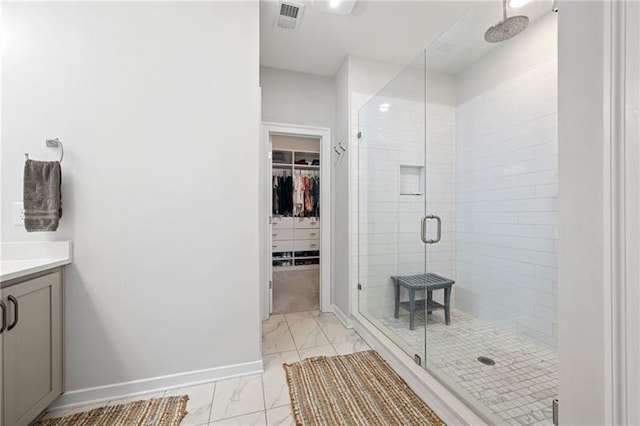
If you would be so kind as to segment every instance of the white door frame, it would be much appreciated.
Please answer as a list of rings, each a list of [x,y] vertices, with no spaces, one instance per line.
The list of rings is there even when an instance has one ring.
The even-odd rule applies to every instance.
[[[638,28],[640,13],[636,0],[620,1],[567,1],[562,4],[559,15],[558,89],[559,93],[559,280],[559,321],[560,369],[559,376],[560,424],[640,424],[640,370],[640,230],[640,150],[638,146],[640,97],[638,90]]]
[[[264,321],[269,317],[270,299],[269,282],[271,278],[271,246],[270,239],[271,225],[269,225],[271,188],[271,180],[270,135],[279,135],[313,137],[320,137],[320,168],[321,180],[320,203],[321,216],[320,235],[320,311],[325,312],[331,312],[331,306],[331,201],[330,191],[331,185],[331,129],[322,127],[304,126],[300,125],[268,122],[263,122],[261,130],[260,167],[261,174],[260,185],[260,265],[260,302],[261,316]]]
[[[611,301],[611,327],[608,339],[612,351],[606,355],[611,359],[611,424],[640,424],[640,407],[637,403],[640,397],[640,285],[640,200],[638,188],[640,184],[640,149],[638,145],[640,134],[640,62],[637,55],[640,50],[640,6],[633,0],[612,2],[607,6],[611,9],[604,15],[608,22],[605,27],[610,39],[605,38],[607,53],[605,65],[609,71],[605,76],[609,79],[608,92],[610,100],[606,114],[606,140],[609,166],[606,189],[609,201],[610,217],[607,224],[610,229],[610,238],[607,247]]]

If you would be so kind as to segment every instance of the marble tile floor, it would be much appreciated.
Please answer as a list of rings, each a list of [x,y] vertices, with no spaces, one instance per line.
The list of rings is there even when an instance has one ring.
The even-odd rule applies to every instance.
[[[425,338],[427,342],[426,364],[453,386],[462,388],[476,406],[483,406],[499,418],[502,424],[517,425],[552,425],[552,400],[557,397],[557,386],[559,366],[558,354],[551,349],[497,327],[493,323],[478,319],[464,312],[453,309],[451,325],[445,326],[443,311],[437,311],[428,316],[427,331],[425,337],[424,315],[416,316],[416,329],[410,331],[408,313],[402,311],[398,320],[391,315],[376,318],[390,332],[413,348],[418,355],[425,352]],[[493,366],[485,365],[476,360],[478,356],[488,356],[497,363]]]
[[[295,362],[308,357],[326,355],[346,354],[370,349],[355,331],[345,328],[333,314],[316,311],[299,313],[282,315],[272,315],[270,319],[263,322],[263,335],[262,339],[264,367],[264,373],[181,388],[162,391],[109,401],[108,405],[118,404],[156,397],[179,395],[190,395],[187,407],[188,414],[182,422],[180,426],[261,425],[295,425],[291,410],[283,363]],[[58,417],[107,405],[104,402],[96,405],[88,405],[68,410],[52,411],[45,414],[44,418]]]

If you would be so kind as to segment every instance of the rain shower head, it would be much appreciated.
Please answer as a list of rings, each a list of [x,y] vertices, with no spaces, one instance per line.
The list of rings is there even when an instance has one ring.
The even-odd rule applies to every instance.
[[[529,18],[523,15],[507,17],[507,0],[503,0],[503,20],[492,26],[485,32],[484,39],[491,44],[508,40],[525,30],[529,24]]]

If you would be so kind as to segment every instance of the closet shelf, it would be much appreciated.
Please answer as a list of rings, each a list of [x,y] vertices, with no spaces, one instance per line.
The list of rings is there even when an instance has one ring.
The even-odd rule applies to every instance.
[[[302,169],[319,170],[321,166],[317,165],[293,164],[279,163],[272,163],[273,168],[281,168],[292,169],[290,168],[298,169]]]

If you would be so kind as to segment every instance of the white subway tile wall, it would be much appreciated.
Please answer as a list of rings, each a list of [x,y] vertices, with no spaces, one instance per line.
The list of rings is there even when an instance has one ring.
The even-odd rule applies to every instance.
[[[429,271],[455,279],[456,260],[455,201],[455,107],[427,105],[426,118],[427,145],[425,153],[425,104],[417,101],[379,96],[362,109],[356,122],[363,135],[359,142],[357,176],[360,183],[355,192],[358,196],[357,237],[359,241],[359,279],[365,289],[359,293],[360,311],[381,318],[393,313],[394,293],[391,277],[395,275],[411,275],[425,272],[425,255]],[[439,215],[444,223],[441,243],[426,248],[420,239],[420,221],[426,212]],[[414,185],[409,181],[418,175],[428,183]],[[430,222],[427,232],[435,237],[436,228]]]
[[[363,137],[352,144],[352,192],[358,196],[352,203],[354,257],[352,267],[353,278],[365,288],[358,294],[360,311],[381,318],[393,310],[393,288],[390,277],[424,272],[425,255],[428,270],[456,280],[453,304],[459,309],[548,346],[557,347],[557,231],[556,220],[557,198],[557,136],[556,61],[549,60],[457,107],[429,104],[425,114],[423,102],[379,96],[352,117],[352,134],[362,131]],[[442,217],[443,231],[441,243],[425,248],[419,239],[420,219],[425,212]],[[401,165],[425,167],[426,183],[418,195],[402,195]],[[354,94],[351,102],[362,105],[367,96]],[[435,235],[435,223],[429,223],[428,234]],[[380,104],[389,104],[387,111],[380,111]],[[425,152],[425,115],[427,144]]]
[[[558,188],[557,127],[557,65],[555,60],[549,60],[514,79],[508,81],[459,106],[456,115],[457,128],[456,183],[457,262],[456,307],[479,318],[492,321],[501,327],[551,347],[557,347],[557,192]]]

